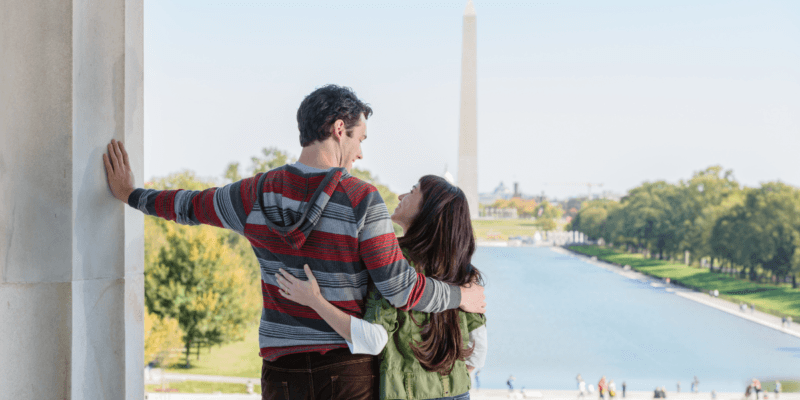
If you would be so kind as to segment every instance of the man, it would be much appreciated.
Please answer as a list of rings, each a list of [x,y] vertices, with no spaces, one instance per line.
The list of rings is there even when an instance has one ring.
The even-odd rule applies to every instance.
[[[414,270],[403,257],[394,234],[387,208],[375,187],[349,174],[352,164],[362,157],[361,142],[366,139],[366,121],[373,111],[348,88],[329,85],[314,91],[303,100],[296,114],[302,149],[299,161],[225,186],[201,191],[135,189],[123,144],[112,140],[103,156],[110,189],[116,198],[145,213],[189,225],[206,224],[233,230],[245,236],[250,242],[261,267],[263,303],[259,332],[263,399],[282,398],[332,398],[334,391],[339,398],[368,399],[375,395],[373,356],[350,354],[345,341],[311,309],[292,302],[281,295],[275,276],[280,268],[304,279],[303,265],[308,264],[316,277],[324,297],[348,314],[362,319],[368,284],[374,284],[384,297],[396,307],[427,312],[438,312],[459,307],[468,312],[485,312],[483,289],[475,284],[460,288],[427,278]]]

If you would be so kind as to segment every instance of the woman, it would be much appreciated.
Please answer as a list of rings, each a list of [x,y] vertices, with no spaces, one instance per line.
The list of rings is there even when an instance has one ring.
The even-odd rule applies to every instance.
[[[485,359],[486,340],[484,316],[455,310],[434,314],[397,310],[373,288],[368,293],[364,320],[352,317],[331,304],[321,296],[318,284],[307,266],[308,281],[302,281],[281,270],[278,281],[282,294],[289,299],[312,308],[346,340],[353,354],[381,354],[380,375],[380,399],[469,399],[470,371],[482,366]],[[466,198],[463,191],[437,176],[426,175],[408,193],[400,196],[400,203],[391,218],[403,229],[405,235],[398,240],[406,259],[421,273],[447,283],[457,285],[482,282],[481,273],[469,263],[476,247]]]

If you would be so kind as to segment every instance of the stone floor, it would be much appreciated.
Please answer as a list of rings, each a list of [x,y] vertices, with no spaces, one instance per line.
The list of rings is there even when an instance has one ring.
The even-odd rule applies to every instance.
[[[513,392],[503,389],[485,389],[483,390],[471,390],[470,395],[471,400],[528,399],[553,400],[579,400],[578,391],[536,390],[526,389],[524,394],[517,389]],[[206,394],[173,394],[147,393],[146,400],[255,400],[260,399],[260,395]],[[667,393],[667,400],[712,400],[711,394],[706,392],[698,393]],[[628,392],[624,400],[648,400],[653,398],[653,392]],[[716,393],[716,400],[745,400],[743,393],[725,393]],[[800,393],[782,393],[776,400],[800,400]],[[771,393],[767,393],[767,400],[774,400],[775,396]],[[596,395],[587,396],[583,399],[590,400],[597,399]],[[751,395],[750,399],[755,400],[755,396]],[[763,392],[760,399],[764,399]],[[623,400],[621,397],[615,400]]]

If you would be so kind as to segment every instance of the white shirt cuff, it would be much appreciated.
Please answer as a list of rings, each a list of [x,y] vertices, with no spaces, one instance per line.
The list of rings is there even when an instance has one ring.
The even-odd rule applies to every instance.
[[[365,354],[376,355],[380,354],[388,341],[388,334],[384,327],[380,325],[367,322],[361,319],[357,318],[351,316],[350,321],[351,335],[352,343],[348,341],[347,344],[352,354]]]
[[[465,360],[467,365],[475,368],[476,369],[482,368],[485,364],[488,348],[488,342],[486,326],[483,325],[469,333],[470,345],[474,344],[474,349],[472,354]]]

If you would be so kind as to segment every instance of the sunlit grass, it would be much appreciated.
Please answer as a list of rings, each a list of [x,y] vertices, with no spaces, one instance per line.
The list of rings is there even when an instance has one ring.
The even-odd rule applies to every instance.
[[[688,266],[672,261],[649,259],[640,254],[632,254],[618,250],[593,246],[570,246],[572,250],[620,265],[630,265],[632,269],[659,278],[668,278],[675,283],[704,292],[712,290],[719,290],[720,297],[735,302],[742,302],[755,305],[758,310],[780,316],[791,316],[793,320],[800,322],[800,289],[792,289],[790,284],[773,285],[756,283],[732,277],[721,273],[713,273],[707,269]]]
[[[191,368],[183,368],[184,359],[167,371],[177,373],[232,376],[241,377],[249,377],[260,380],[262,360],[259,356],[258,337],[258,326],[254,325],[247,332],[244,340],[219,346],[202,349],[199,361],[193,351],[191,358]]]

